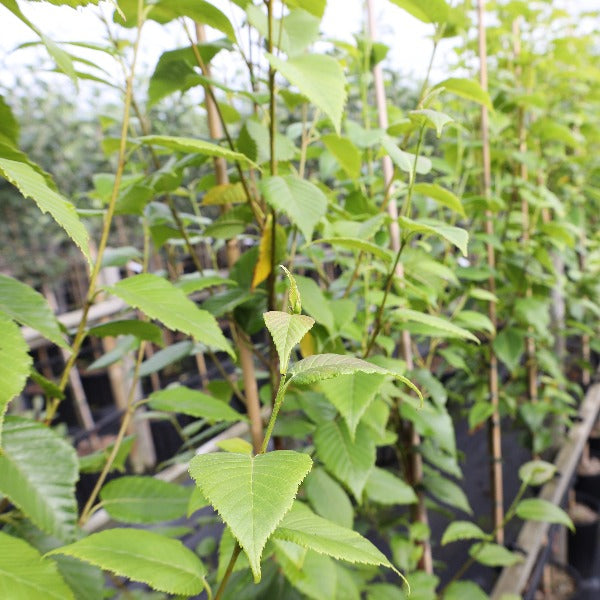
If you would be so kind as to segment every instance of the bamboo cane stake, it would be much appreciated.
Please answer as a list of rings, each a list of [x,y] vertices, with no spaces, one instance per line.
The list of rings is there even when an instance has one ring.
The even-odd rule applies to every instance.
[[[496,541],[501,545],[504,540],[504,531],[502,525],[504,516],[501,435],[501,431],[499,411],[498,374],[497,358],[490,342],[489,349],[490,354],[489,373],[490,399],[493,409],[489,424],[489,443],[492,463],[490,471],[493,502],[492,513],[494,527],[496,531]],[[487,106],[481,105],[481,128],[483,171],[483,189],[485,198],[491,198],[491,164],[489,130],[489,116]],[[480,67],[480,80],[481,86],[486,92],[488,88],[486,31],[484,21],[485,17],[485,0],[478,0],[478,43]],[[489,280],[489,291],[495,295],[496,288],[494,275],[495,265],[495,254],[493,245],[488,241],[487,248],[487,261],[491,272]],[[494,230],[492,213],[488,210],[486,214],[485,231],[488,236],[493,236]],[[496,330],[497,324],[496,305],[495,301],[489,301],[489,318]]]
[[[419,435],[411,424],[409,432],[411,447],[411,483],[417,490],[418,501],[414,509],[414,518],[418,521],[428,525],[428,518],[424,494],[420,487],[423,477],[422,457],[418,451],[421,441]],[[381,64],[377,63],[373,69],[373,78],[379,127],[385,131],[388,126],[388,119],[384,84]],[[398,209],[395,200],[391,199],[387,205],[390,222],[389,228],[392,248],[395,253],[399,252],[401,243],[398,219]],[[402,330],[402,353],[409,372],[414,368],[413,354],[410,333],[406,330]],[[433,565],[430,545],[428,539],[422,543],[423,553],[419,566],[427,573],[433,573]],[[382,167],[384,178],[384,185],[386,189],[392,187],[394,169],[390,156],[386,154],[382,160]],[[375,40],[377,34],[373,0],[366,0],[369,38]],[[403,264],[399,261],[396,268],[396,276],[401,280],[404,276]]]
[[[248,415],[251,423],[251,434],[254,452],[259,453],[262,444],[263,434],[263,425],[260,410],[260,404],[253,357],[247,338],[240,328],[232,320],[232,327],[235,332],[238,342],[237,346],[240,358],[240,363],[244,385],[244,393]],[[220,139],[224,136],[218,109],[214,100],[214,95],[207,92],[205,96],[205,104],[210,135],[214,139]],[[214,161],[215,173],[217,184],[227,184],[229,180],[225,158],[215,157]],[[235,264],[241,254],[237,239],[227,240],[227,261],[230,268]],[[195,23],[196,36],[199,43],[205,42],[206,38],[203,24]],[[210,78],[210,67],[205,64],[202,68],[204,77]]]

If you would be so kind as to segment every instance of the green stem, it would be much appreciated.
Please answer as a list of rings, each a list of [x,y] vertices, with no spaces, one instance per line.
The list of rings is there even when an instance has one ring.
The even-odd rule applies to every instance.
[[[266,453],[269,441],[272,435],[273,429],[285,395],[285,392],[291,380],[291,379],[286,382],[285,376],[281,376],[279,382],[279,384],[271,415],[265,434],[261,448],[260,454]]]

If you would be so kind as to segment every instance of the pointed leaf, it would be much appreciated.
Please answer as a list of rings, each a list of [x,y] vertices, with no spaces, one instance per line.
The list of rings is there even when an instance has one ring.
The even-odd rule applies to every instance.
[[[106,290],[119,297],[131,306],[139,309],[151,318],[160,320],[171,329],[180,331],[193,337],[198,341],[204,344],[227,352],[234,357],[231,347],[223,335],[217,322],[211,314],[204,310],[198,308],[192,301],[188,299],[184,292],[163,278],[153,274],[140,274],[120,281]]]
[[[489,596],[483,591],[479,585],[471,581],[453,581],[446,589],[442,600],[488,600]],[[503,600],[508,600],[504,597],[503,595]]]
[[[102,506],[109,514],[115,520],[127,523],[155,523],[185,517],[191,492],[191,488],[164,481],[147,476],[125,476],[108,482],[101,490],[100,495]]]
[[[462,216],[466,216],[465,213],[464,208],[459,198],[451,192],[442,187],[437,184],[427,183],[416,183],[413,188],[414,192],[422,194],[449,208]]]
[[[419,110],[414,110],[409,113],[410,117],[418,122],[424,122],[436,129],[437,137],[440,138],[442,134],[444,126],[454,121],[454,119],[447,114],[429,109],[421,109]]]
[[[493,110],[493,106],[490,99],[488,92],[484,90],[477,80],[460,78],[449,78],[436,85],[433,90],[442,88],[447,91],[487,107],[488,109]]]
[[[314,468],[305,479],[304,488],[308,499],[311,505],[317,514],[344,527],[352,527],[354,515],[354,510],[351,501],[342,487],[322,468]]]
[[[304,336],[313,326],[315,322],[312,318],[305,315],[295,314],[291,315],[285,312],[277,311],[269,311],[263,315],[267,327],[271,335],[279,356],[280,366],[280,374],[286,374],[291,352],[296,345],[301,341]]]
[[[430,219],[423,219],[416,221],[401,216],[398,221],[402,229],[410,233],[416,233],[424,235],[434,235],[442,238],[449,242],[458,248],[464,256],[467,256],[467,247],[469,239],[468,232],[464,229],[457,227],[447,225],[441,222]]]
[[[357,428],[355,437],[353,440],[345,423],[336,421],[325,421],[319,424],[314,435],[314,440],[318,455],[330,472],[350,489],[356,499],[360,503],[363,491],[371,471],[375,464],[376,450],[372,434],[367,427],[361,424]]]
[[[273,176],[264,178],[261,182],[261,190],[267,203],[273,208],[284,213],[300,230],[306,241],[311,241],[315,226],[326,213],[327,207],[327,199],[321,190],[310,182],[293,175]]]
[[[330,237],[318,239],[312,242],[314,244],[320,243],[355,250],[372,254],[387,263],[390,263],[393,257],[388,250],[372,242],[357,238],[345,237]]]
[[[412,504],[417,502],[417,497],[411,486],[401,479],[393,474],[381,468],[375,467],[370,473],[366,484],[365,491],[366,495],[373,501],[383,505],[406,504]]]
[[[75,538],[77,511],[77,504],[75,498],[75,483],[78,478],[78,463],[76,454],[72,446],[50,429],[42,424],[19,417],[7,417],[4,425],[3,448],[0,454],[0,492],[10,499],[34,524],[44,531],[62,540],[69,540]]]
[[[361,154],[353,143],[347,138],[332,134],[321,136],[321,140],[329,151],[335,158],[351,180],[356,180],[360,177],[361,163]]]
[[[202,205],[214,205],[241,204],[247,202],[246,194],[243,185],[239,182],[231,183],[217,185],[207,191],[202,200]]]
[[[420,323],[424,325],[429,326],[438,331],[437,335],[441,337],[461,338],[471,340],[479,343],[479,339],[467,330],[457,326],[443,318],[412,310],[403,308],[394,310],[393,314],[395,318],[401,321],[406,321]]]
[[[10,401],[22,392],[25,386],[32,364],[32,358],[29,354],[29,348],[22,335],[19,327],[10,319],[0,312],[0,355],[0,450],[2,446],[2,429],[5,412]]]
[[[523,334],[511,327],[507,327],[499,332],[493,341],[493,348],[496,355],[508,368],[512,373],[516,370],[520,363],[523,354],[525,350],[525,343]]]
[[[279,72],[316,106],[322,110],[331,120],[337,133],[339,133],[343,111],[346,100],[346,81],[343,70],[339,62],[330,56],[311,54],[300,55],[285,61],[278,57],[267,53],[267,58],[271,66]]]
[[[184,414],[197,418],[205,419],[210,422],[234,422],[246,420],[244,416],[236,411],[223,401],[208,395],[202,392],[179,385],[152,393],[149,397],[149,405],[152,409]]]
[[[516,508],[516,513],[522,520],[530,520],[541,521],[551,523],[556,523],[567,526],[573,531],[576,531],[573,522],[565,511],[551,502],[538,498],[531,498],[520,501]]]
[[[425,23],[440,23],[446,21],[449,11],[449,7],[445,0],[428,0],[424,2],[423,0],[391,0],[391,2],[402,8],[415,17]]]
[[[381,144],[396,166],[401,170],[412,175],[414,171],[415,173],[425,175],[431,171],[432,165],[430,158],[422,156],[416,156],[399,148],[397,145],[389,136],[385,135],[381,140]]]
[[[290,509],[300,484],[312,467],[312,459],[306,454],[290,451],[274,451],[252,457],[245,454],[215,453],[197,456],[190,462],[190,473],[203,493],[224,520],[248,556],[255,580],[259,581],[261,576],[260,561],[265,544],[283,517]]]
[[[468,521],[454,521],[449,524],[444,533],[441,540],[441,544],[444,545],[452,542],[471,539],[484,539],[488,537],[478,525]]]
[[[554,477],[557,470],[556,466],[554,464],[540,460],[533,460],[523,464],[519,469],[518,473],[521,480],[528,485],[537,486],[542,485]]]
[[[510,566],[523,561],[522,556],[509,550],[503,546],[493,543],[482,542],[474,545],[470,547],[469,552],[470,556],[480,563],[487,566],[494,567],[500,567]]]
[[[316,282],[312,278],[296,275],[295,279],[298,291],[301,297],[303,307],[305,312],[315,319],[321,325],[325,326],[330,332],[334,327],[335,321],[330,302]]]
[[[471,515],[473,513],[468,500],[463,490],[457,484],[443,476],[438,472],[430,468],[425,468],[424,483],[425,489],[442,502],[459,509]]]
[[[141,340],[147,340],[158,346],[164,346],[162,331],[158,326],[150,322],[130,319],[131,320],[118,320],[105,323],[93,327],[88,331],[88,335],[100,337],[114,337],[124,335],[131,335]]]
[[[0,597],[13,600],[30,600],[34,598],[42,598],[50,600],[74,600],[73,594],[61,576],[54,561],[43,558],[37,550],[21,539],[10,536],[0,531]]]
[[[95,533],[72,544],[53,550],[46,555],[64,554],[94,565],[120,576],[145,583],[156,590],[168,593],[189,596],[199,594],[204,588],[205,567],[197,556],[179,541],[150,531],[129,528],[120,530],[115,528]]]
[[[49,212],[52,217],[64,230],[80,249],[86,258],[91,265],[91,257],[89,251],[89,234],[80,220],[73,204],[49,187],[43,176],[34,170],[29,164],[0,157],[0,176],[5,178],[18,189],[25,198],[32,198],[43,213]]]

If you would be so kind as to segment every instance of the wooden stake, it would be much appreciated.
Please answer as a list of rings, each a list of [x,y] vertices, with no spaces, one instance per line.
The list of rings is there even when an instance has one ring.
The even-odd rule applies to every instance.
[[[504,538],[503,522],[504,516],[503,483],[501,436],[501,429],[499,411],[498,368],[497,359],[490,340],[489,349],[490,354],[489,375],[490,399],[493,409],[489,424],[489,443],[492,462],[490,472],[493,503],[492,514],[497,543],[503,544]],[[489,116],[487,106],[481,105],[481,128],[483,171],[483,188],[484,196],[489,199],[491,195],[491,162],[489,132]],[[480,66],[480,80],[481,86],[486,92],[488,88],[486,32],[484,21],[485,15],[485,0],[478,0],[478,42]],[[495,295],[496,289],[494,276],[495,264],[495,253],[493,245],[488,242],[487,247],[487,261],[491,272],[489,280],[489,291]],[[492,213],[488,210],[486,214],[485,232],[489,237],[493,236],[494,230]],[[495,301],[489,301],[489,318],[496,330],[497,324],[496,305]]]
[[[428,518],[424,494],[421,486],[423,475],[422,459],[419,452],[420,436],[410,423],[409,434],[411,449],[410,467],[412,484],[416,489],[418,501],[414,508],[414,518],[428,526]],[[386,130],[388,126],[388,120],[385,91],[381,64],[377,63],[373,69],[373,76],[379,125],[381,129]],[[387,203],[387,208],[390,219],[389,227],[392,249],[396,254],[400,248],[400,230],[398,222],[398,211],[396,202],[392,199]],[[409,373],[414,368],[411,338],[410,334],[405,328],[402,332],[402,351]],[[419,567],[427,573],[433,573],[433,566],[430,543],[427,539],[422,543],[423,553]],[[393,185],[393,166],[390,156],[386,154],[382,160],[382,166],[384,178],[384,185],[386,189]],[[374,12],[373,0],[366,0],[369,36],[372,40],[376,40],[376,22]],[[402,280],[404,276],[403,264],[399,261],[396,268],[396,276]]]

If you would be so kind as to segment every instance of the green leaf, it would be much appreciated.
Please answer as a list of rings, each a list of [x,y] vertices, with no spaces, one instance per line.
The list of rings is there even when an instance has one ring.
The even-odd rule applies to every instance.
[[[304,315],[296,314],[291,315],[286,312],[278,311],[270,311],[263,314],[263,318],[272,338],[278,353],[280,364],[280,373],[284,375],[287,370],[291,352],[295,346],[299,343],[307,332],[311,329],[315,322],[312,318]]]
[[[304,481],[304,489],[311,505],[317,514],[344,527],[352,527],[354,515],[354,510],[351,502],[343,488],[322,468],[313,468]]]
[[[406,321],[420,323],[424,325],[429,326],[435,330],[438,337],[446,337],[467,339],[479,343],[479,340],[472,333],[467,330],[457,326],[443,318],[416,311],[409,309],[400,308],[393,311],[393,317],[401,321]]]
[[[289,282],[288,300],[289,304],[289,308],[293,314],[300,314],[302,311],[301,295],[297,285],[296,279],[284,265],[279,265],[284,272]]]
[[[101,490],[100,495],[102,506],[109,514],[115,520],[127,523],[154,523],[176,519],[185,516],[191,493],[191,488],[164,481],[147,476],[125,476],[108,482]]]
[[[252,456],[253,450],[252,444],[246,440],[238,437],[217,441],[216,444],[219,448],[227,452],[247,454]]]
[[[54,561],[43,558],[38,551],[24,541],[6,534],[0,531],[0,597],[12,600],[30,600],[34,598],[42,598],[50,600],[74,600],[74,595],[61,576]]]
[[[91,257],[89,251],[89,236],[87,231],[78,216],[74,205],[55,191],[49,187],[43,176],[37,172],[29,164],[0,157],[0,174],[18,189],[25,198],[32,198],[43,213],[49,212],[52,217],[64,230],[80,249],[91,266]]]
[[[149,405],[152,409],[184,414],[197,418],[205,419],[211,423],[220,421],[231,422],[242,421],[246,418],[221,400],[212,397],[202,392],[179,385],[152,393],[149,397]]]
[[[274,534],[275,538],[289,541],[316,552],[353,563],[376,565],[382,565],[397,571],[385,556],[370,542],[352,529],[345,528],[316,515],[307,507],[296,501],[292,508],[284,517]]]
[[[445,545],[452,542],[471,539],[484,539],[488,537],[482,529],[472,522],[466,521],[454,521],[449,524],[444,533],[441,540],[441,544]]]
[[[171,329],[179,331],[191,336],[201,343],[227,352],[233,357],[235,356],[228,341],[224,337],[218,324],[214,317],[208,312],[198,308],[192,301],[187,298],[184,292],[166,280],[154,274],[139,274],[120,281],[106,290],[119,297],[131,306],[139,309],[151,318],[160,320]]]
[[[525,298],[519,298],[515,301],[514,312],[515,316],[523,325],[532,325],[538,334],[542,335],[546,335],[550,324],[550,313],[548,307],[549,302],[547,298],[535,297],[529,297]]]
[[[470,556],[480,563],[487,566],[494,567],[501,567],[510,566],[522,561],[522,556],[510,551],[503,546],[493,543],[482,542],[474,545],[470,547],[469,552]]]
[[[97,473],[102,471],[114,447],[114,441],[103,449],[84,456],[79,456],[79,471],[82,473]],[[121,472],[125,472],[125,462],[131,451],[135,440],[135,435],[124,437],[119,447],[111,468],[111,472],[115,470]]]
[[[384,380],[384,376],[380,374],[369,374],[361,372],[357,372],[346,375],[341,375],[333,379],[325,380],[320,383],[320,388],[327,398],[338,410],[347,423],[352,438],[354,438],[356,429],[365,411],[373,400]]]
[[[2,334],[0,338],[0,453],[2,445],[2,430],[4,415],[11,400],[21,393],[24,388],[32,366],[32,358],[29,354],[29,348],[22,335],[19,327],[10,319],[0,312],[0,330]]]
[[[4,494],[16,506],[40,529],[62,540],[74,539],[76,531],[77,505],[75,498],[75,484],[78,478],[78,465],[76,453],[72,446],[45,425],[19,417],[7,417],[4,425],[3,448],[0,454],[0,493]]]
[[[313,241],[312,244],[316,244],[318,243],[330,245],[368,253],[378,257],[386,263],[390,263],[393,257],[388,250],[372,242],[357,238],[345,237],[330,237],[326,238],[323,238]]]
[[[490,99],[488,92],[484,90],[477,80],[460,78],[449,78],[436,85],[433,90],[444,89],[449,92],[487,107],[488,109],[493,110],[493,106]]]
[[[416,156],[399,148],[396,144],[388,135],[382,137],[381,144],[384,149],[398,168],[412,176],[413,172],[424,175],[431,171],[432,165],[430,158],[422,156]]]
[[[132,320],[118,320],[98,325],[89,329],[88,335],[99,337],[114,337],[122,335],[131,335],[141,340],[147,340],[158,346],[164,345],[161,329],[155,324],[149,322],[130,319]]]
[[[455,321],[469,329],[476,331],[486,331],[491,334],[495,334],[495,329],[493,324],[487,315],[476,311],[468,310],[462,310],[455,315]]]
[[[194,353],[195,346],[193,341],[185,340],[170,345],[156,352],[149,358],[141,363],[139,371],[139,377],[145,377],[163,369],[169,365],[173,364]]]
[[[433,199],[438,203],[449,208],[462,216],[466,216],[463,205],[458,197],[451,192],[442,187],[437,184],[427,183],[418,183],[413,186],[413,191]]]
[[[576,531],[573,522],[565,511],[551,502],[538,498],[531,498],[529,499],[521,500],[516,507],[516,513],[518,517],[524,520],[530,520],[541,521],[551,523],[557,523],[566,526],[573,531]]]
[[[200,154],[205,156],[220,157],[233,161],[254,164],[245,155],[203,140],[192,138],[154,135],[140,137],[139,139],[142,143],[164,147],[178,152],[194,154]]]
[[[328,354],[320,354],[307,357],[294,364],[288,372],[296,385],[307,385],[342,375],[360,372],[365,373],[374,373],[391,376],[401,381],[415,392],[422,399],[421,391],[409,380],[403,376],[363,360],[348,355]]]
[[[519,469],[519,478],[525,483],[529,485],[538,486],[543,484],[553,478],[557,470],[555,465],[541,460],[532,460],[522,465]]]
[[[330,473],[347,486],[360,504],[362,495],[371,470],[375,465],[376,449],[372,434],[366,426],[359,425],[353,440],[345,423],[332,420],[320,422],[314,435],[314,442],[319,456]]]
[[[469,235],[467,231],[461,228],[447,225],[445,223],[431,219],[415,221],[401,216],[398,220],[400,227],[411,234],[434,235],[444,239],[458,248],[465,257],[468,254],[467,247],[469,239]]]
[[[6,102],[4,96],[0,94],[0,135],[2,136],[15,147],[19,145],[19,124],[14,115],[10,107]]]
[[[343,70],[339,62],[331,56],[308,54],[298,56],[285,61],[274,55],[266,53],[267,58],[271,66],[279,72],[316,106],[324,112],[331,120],[337,133],[339,134],[344,107],[346,100],[346,81]]]
[[[440,138],[443,131],[444,126],[454,121],[454,119],[447,114],[429,109],[421,109],[419,110],[414,110],[410,111],[409,116],[414,120],[426,123],[436,129],[437,137]]]
[[[327,198],[319,188],[310,182],[293,175],[273,176],[264,178],[261,182],[260,187],[266,201],[275,210],[283,212],[298,228],[307,242],[311,240],[315,226],[326,213],[327,207]]]
[[[341,167],[352,180],[356,180],[360,178],[361,164],[361,154],[354,144],[347,138],[332,134],[329,134],[321,137],[321,140],[327,149],[335,158]]]
[[[449,13],[449,7],[445,0],[428,0],[424,2],[421,0],[392,0],[390,1],[405,10],[413,16],[425,23],[441,23],[446,21]]]
[[[187,510],[187,516],[188,518],[194,513],[198,510],[202,509],[210,504],[198,486],[193,489],[189,499]]]
[[[440,501],[451,506],[459,509],[469,514],[473,513],[468,500],[464,492],[457,484],[443,476],[438,472],[430,468],[426,468],[424,476],[424,483],[425,489]]]
[[[224,520],[248,556],[255,581],[260,581],[261,574],[260,561],[265,544],[283,517],[290,509],[300,484],[312,467],[312,459],[306,454],[283,450],[255,456],[230,453],[213,453],[194,457],[190,463],[190,474],[203,493]]]
[[[321,600],[325,598],[336,598],[337,582],[336,564],[332,559],[312,551],[307,551],[291,543],[276,539],[276,559],[285,577],[301,594],[302,599]],[[294,560],[298,553],[293,550],[302,550],[304,555],[301,566]]]
[[[385,505],[408,504],[412,504],[417,502],[417,497],[411,486],[401,479],[393,474],[381,468],[375,467],[370,473],[366,484],[365,491],[366,495],[374,502]]]
[[[72,544],[52,550],[47,555],[65,554],[94,565],[120,576],[145,583],[154,589],[171,594],[190,596],[198,594],[204,589],[205,568],[198,557],[178,540],[174,540],[159,534],[145,530],[128,528],[122,529],[115,528],[95,533]]]
[[[443,600],[488,600],[489,596],[482,590],[480,586],[473,582],[469,581],[455,581],[448,586],[443,596]]]
[[[302,304],[305,311],[319,323],[331,331],[333,330],[335,321],[330,302],[316,282],[312,278],[296,275],[295,279],[297,288],[302,300]]]
[[[507,327],[499,332],[493,341],[493,348],[496,355],[508,368],[513,374],[520,364],[521,358],[525,350],[524,336],[518,331],[511,327]]]

